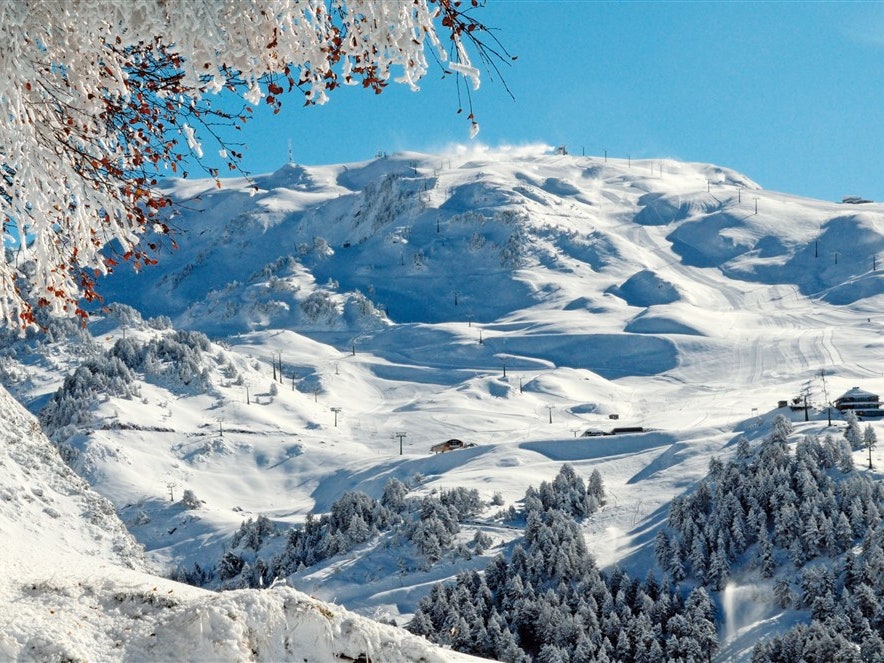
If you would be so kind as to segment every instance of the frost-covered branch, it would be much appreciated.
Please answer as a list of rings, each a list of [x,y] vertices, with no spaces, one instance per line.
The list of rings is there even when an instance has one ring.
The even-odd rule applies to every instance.
[[[392,80],[414,88],[428,69],[428,54],[478,86],[480,75],[470,60],[466,44],[485,57],[476,34],[485,28],[468,15],[457,0],[216,0],[140,0],[136,3],[123,0],[22,0],[0,4],[0,215],[6,252],[0,263],[0,317],[6,324],[33,324],[33,304],[60,314],[81,314],[79,299],[98,300],[93,281],[125,258],[137,268],[153,262],[158,246],[138,247],[138,236],[147,229],[169,234],[160,212],[170,203],[154,188],[160,172],[180,173],[185,156],[202,159],[201,137],[219,138],[218,124],[241,127],[254,105],[265,102],[278,112],[283,94],[298,89],[309,104],[326,103],[330,91],[341,85],[359,85],[379,93]],[[240,113],[223,111],[211,104],[210,94],[226,90],[241,95],[244,105]],[[240,154],[221,143],[231,169],[236,171]],[[117,249],[111,257],[105,249],[109,244]]]

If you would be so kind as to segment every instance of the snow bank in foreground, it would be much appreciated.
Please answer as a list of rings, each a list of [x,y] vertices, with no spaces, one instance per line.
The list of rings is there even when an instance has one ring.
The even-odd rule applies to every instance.
[[[104,577],[80,575],[81,568],[69,576],[50,569],[45,579],[6,583],[0,614],[5,629],[0,636],[0,657],[4,660],[97,660],[288,661],[330,662],[355,660],[436,662],[478,660],[441,649],[401,629],[368,620],[283,586],[267,590],[245,590],[216,594],[156,578],[103,570]]]

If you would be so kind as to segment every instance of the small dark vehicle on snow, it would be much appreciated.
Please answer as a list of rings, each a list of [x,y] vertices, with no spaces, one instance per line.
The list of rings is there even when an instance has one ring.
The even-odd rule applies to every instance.
[[[442,453],[448,451],[477,446],[472,443],[466,443],[458,439],[450,439],[446,441],[432,446],[430,450],[433,453]]]

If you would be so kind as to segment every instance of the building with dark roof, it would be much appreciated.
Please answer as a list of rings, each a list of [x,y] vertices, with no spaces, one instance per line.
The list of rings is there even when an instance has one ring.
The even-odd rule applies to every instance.
[[[843,413],[851,409],[858,416],[875,417],[884,416],[884,410],[881,410],[880,400],[878,395],[867,391],[857,387],[853,387],[835,401],[835,407]]]

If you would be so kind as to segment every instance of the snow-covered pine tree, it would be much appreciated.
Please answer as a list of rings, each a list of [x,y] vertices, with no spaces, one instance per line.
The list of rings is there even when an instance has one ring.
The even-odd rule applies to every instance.
[[[868,450],[869,469],[873,469],[872,458],[872,450],[877,446],[877,439],[875,431],[869,423],[863,431],[862,447]]]
[[[596,467],[592,472],[587,483],[587,493],[595,502],[596,506],[602,506],[606,503],[605,496],[604,482],[598,469]]]
[[[527,489],[525,498],[527,521],[524,540],[513,547],[509,561],[500,555],[488,564],[484,576],[474,572],[459,574],[454,585],[436,585],[420,603],[409,628],[443,645],[503,661],[653,661],[662,660],[707,661],[717,647],[713,605],[702,587],[690,595],[691,605],[687,610],[669,579],[658,583],[650,573],[643,583],[616,567],[608,578],[597,569],[573,514],[572,487],[578,484],[573,473],[567,470],[541,490]],[[666,547],[662,536],[658,543],[661,549]]]
[[[884,660],[880,634],[884,628],[884,613],[881,608],[884,586],[884,527],[880,524],[884,505],[884,487],[865,473],[854,472],[850,460],[853,452],[847,439],[806,437],[797,442],[793,455],[788,445],[788,421],[776,421],[771,434],[754,450],[747,448],[722,465],[711,464],[709,476],[700,481],[696,490],[672,500],[667,529],[657,535],[655,548],[661,565],[667,567],[676,550],[687,554],[688,573],[711,589],[719,589],[727,575],[742,573],[753,567],[764,577],[773,578],[773,599],[781,609],[808,610],[812,624],[800,626],[757,646],[752,661],[848,660],[853,661]],[[691,620],[677,613],[667,623],[670,629],[665,654],[669,659],[696,657],[695,643],[682,641]],[[745,525],[741,536],[734,525],[742,520]]]
[[[845,438],[849,443],[854,451],[862,448],[862,435],[857,417],[853,410],[847,410],[845,417],[846,423],[847,425],[844,434]]]

